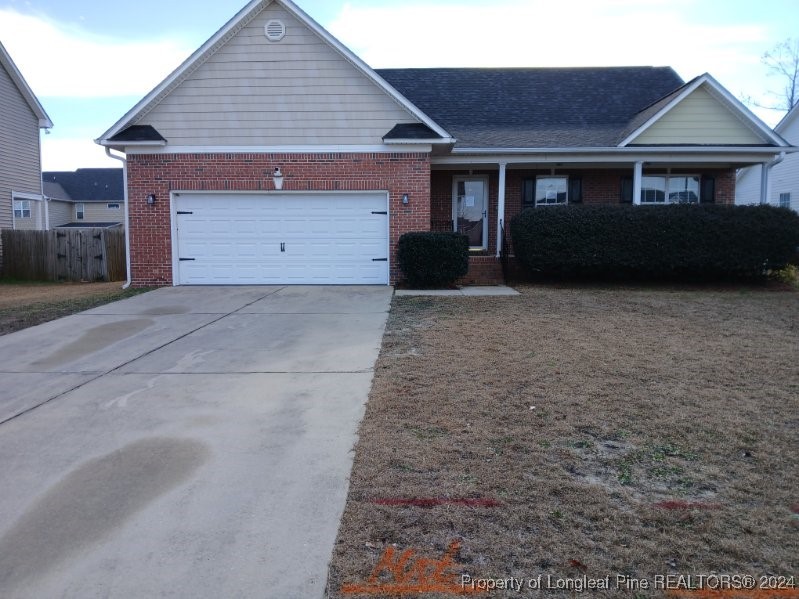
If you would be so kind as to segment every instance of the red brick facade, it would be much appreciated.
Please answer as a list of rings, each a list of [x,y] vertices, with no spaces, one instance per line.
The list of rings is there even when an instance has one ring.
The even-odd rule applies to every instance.
[[[134,154],[128,155],[128,192],[129,202],[132,282],[134,286],[172,285],[172,252],[169,192],[202,190],[235,191],[274,191],[271,175],[277,165],[285,175],[283,191],[318,191],[369,190],[389,192],[391,268],[390,274],[391,282],[396,282],[398,275],[395,256],[397,239],[403,232],[429,230],[431,221],[430,206],[430,159],[427,153],[343,154]],[[157,199],[155,205],[148,205],[145,198],[154,193]],[[409,194],[409,205],[402,205],[402,194]]]
[[[431,176],[431,208],[432,228],[440,230],[452,230],[452,194],[453,178],[459,176],[487,176],[489,185],[489,239],[487,254],[496,255],[496,231],[498,180],[498,169],[490,170],[457,171],[449,170],[433,170]],[[582,203],[587,204],[617,204],[621,202],[621,184],[623,178],[632,176],[632,167],[625,169],[567,169],[561,168],[555,170],[554,174],[564,176],[571,175],[580,177],[582,181]],[[551,174],[551,169],[506,169],[505,228],[508,234],[510,220],[522,210],[522,184],[524,179]],[[689,169],[689,173],[715,177],[715,204],[734,204],[735,188],[735,171],[731,169]],[[653,169],[644,171],[651,174],[666,173],[665,169]]]
[[[268,154],[132,154],[128,156],[128,189],[129,197],[132,281],[135,286],[172,284],[172,247],[169,197],[171,191],[274,191],[271,175],[275,166],[280,166],[285,176],[283,190],[288,191],[388,191],[390,200],[390,282],[395,283],[399,277],[396,261],[396,245],[400,235],[409,231],[452,230],[452,193],[454,176],[486,176],[489,187],[489,227],[488,250],[480,256],[473,256],[469,275],[465,278],[470,282],[496,282],[499,264],[492,258],[496,253],[498,169],[486,169],[469,171],[431,170],[429,153]],[[632,176],[632,169],[556,169],[555,175],[576,175],[581,177],[583,203],[608,204],[621,202],[621,179]],[[522,210],[522,184],[524,179],[551,173],[550,169],[542,170],[508,169],[506,173],[506,224]],[[715,177],[715,203],[734,204],[735,174],[732,169],[703,169],[698,173]],[[153,205],[148,205],[145,198],[154,193],[158,201]],[[402,194],[409,194],[409,205],[402,205]]]

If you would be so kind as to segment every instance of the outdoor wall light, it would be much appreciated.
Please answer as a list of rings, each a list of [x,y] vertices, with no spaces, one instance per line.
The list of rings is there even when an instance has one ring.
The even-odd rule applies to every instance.
[[[273,177],[274,185],[276,190],[281,190],[283,186],[283,180],[284,178],[282,173],[280,167],[275,167]]]
[[[147,204],[150,205],[154,205],[156,201],[156,195],[151,193],[147,195],[146,200]]]
[[[409,203],[409,195],[407,194],[403,194],[402,197],[402,204],[404,205],[408,205]]]

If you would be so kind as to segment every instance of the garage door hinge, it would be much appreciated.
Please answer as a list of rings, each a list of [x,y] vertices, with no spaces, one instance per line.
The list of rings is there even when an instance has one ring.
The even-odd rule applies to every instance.
[[[373,258],[372,261],[387,261],[387,258]]]
[[[373,211],[370,213],[374,214],[385,215],[389,213],[386,211]]]
[[[193,258],[179,258],[179,261],[194,261],[197,259]]]
[[[190,215],[194,213],[191,211],[177,211],[176,214],[179,215]]]

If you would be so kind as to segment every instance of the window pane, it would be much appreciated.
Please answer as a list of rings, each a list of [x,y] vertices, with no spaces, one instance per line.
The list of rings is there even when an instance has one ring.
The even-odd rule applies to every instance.
[[[536,181],[536,186],[535,201],[536,205],[550,205],[565,204],[567,201],[567,187],[568,177],[539,177]]]
[[[788,193],[780,193],[779,198],[779,206],[782,207],[789,208],[791,203],[791,195],[788,191]]]
[[[641,197],[641,203],[661,203],[665,202],[666,178],[662,176],[642,176]]]
[[[699,186],[700,184],[698,176],[671,176],[669,179],[669,203],[699,203]]]

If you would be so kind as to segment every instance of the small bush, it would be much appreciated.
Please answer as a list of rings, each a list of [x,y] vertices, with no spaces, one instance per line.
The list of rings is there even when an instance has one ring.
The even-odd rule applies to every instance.
[[[653,206],[576,206],[527,209],[511,221],[511,231],[515,255],[530,271],[549,276],[613,279],[623,278],[689,280],[761,278],[770,270],[779,270],[788,263],[799,245],[799,215],[787,209],[767,206],[707,206],[685,205]]]
[[[398,264],[408,283],[413,287],[432,287],[452,285],[456,279],[467,274],[469,251],[468,238],[464,235],[456,233],[432,232],[410,232],[402,235],[399,240],[397,250]]]

